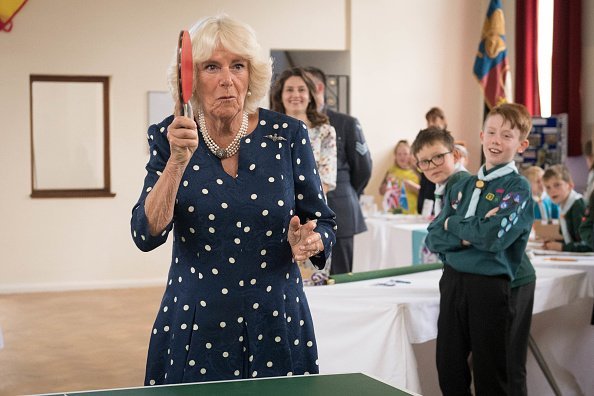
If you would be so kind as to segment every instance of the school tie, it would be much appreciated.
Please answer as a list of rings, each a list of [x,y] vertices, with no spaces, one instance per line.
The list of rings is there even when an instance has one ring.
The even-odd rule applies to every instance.
[[[444,194],[447,183],[447,182],[443,184],[436,184],[436,186],[434,194],[434,206],[433,213],[434,211],[434,216],[438,216],[442,209],[442,205],[443,194]]]
[[[568,229],[567,223],[565,217],[565,215],[573,205],[575,201],[582,198],[582,195],[578,193],[574,190],[572,190],[564,205],[560,205],[560,219],[559,219],[561,227],[563,237],[566,244],[573,242],[573,239]]]
[[[478,179],[475,183],[475,188],[472,194],[471,200],[467,211],[465,215],[465,218],[475,215],[478,203],[482,189],[486,186],[486,182],[490,181],[509,174],[513,172],[518,173],[514,160],[504,166],[492,172],[485,176],[484,174],[485,168],[485,164],[481,167],[477,175]]]

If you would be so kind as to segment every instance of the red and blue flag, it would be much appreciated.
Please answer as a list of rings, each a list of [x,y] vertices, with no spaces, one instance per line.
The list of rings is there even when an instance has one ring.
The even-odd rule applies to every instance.
[[[491,0],[488,9],[486,19],[482,28],[481,39],[475,61],[473,71],[478,81],[482,88],[486,105],[491,108],[499,104],[511,101],[511,80],[510,71],[507,59],[507,50],[505,38],[505,24],[501,0]]]

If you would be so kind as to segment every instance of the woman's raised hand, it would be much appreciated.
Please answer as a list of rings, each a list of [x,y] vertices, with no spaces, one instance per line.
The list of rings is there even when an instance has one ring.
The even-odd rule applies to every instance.
[[[170,161],[173,161],[177,165],[181,165],[186,166],[198,146],[198,141],[197,124],[193,119],[181,115],[181,106],[178,100],[175,107],[175,117],[173,121],[168,127],[168,133],[167,135],[170,146],[170,153],[171,151]]]

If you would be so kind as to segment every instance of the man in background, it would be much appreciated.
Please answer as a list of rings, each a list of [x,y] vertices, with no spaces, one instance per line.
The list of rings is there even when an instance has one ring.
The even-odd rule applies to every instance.
[[[371,177],[372,161],[359,121],[355,118],[348,115],[330,110],[325,104],[326,77],[323,71],[314,67],[306,67],[305,70],[316,86],[316,100],[319,106],[319,110],[329,116],[330,124],[336,129],[337,149],[337,182],[336,189],[327,193],[328,205],[336,214],[336,221],[338,229],[336,235],[336,243],[332,250],[331,263],[331,275],[352,272],[353,250],[353,243],[354,235],[367,230],[359,202],[359,198]]]

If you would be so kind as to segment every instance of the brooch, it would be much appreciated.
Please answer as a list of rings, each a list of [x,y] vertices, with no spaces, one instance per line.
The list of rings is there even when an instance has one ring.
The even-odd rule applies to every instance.
[[[265,137],[270,139],[275,142],[280,141],[286,141],[286,138],[282,137],[275,133],[274,135],[266,135]]]

